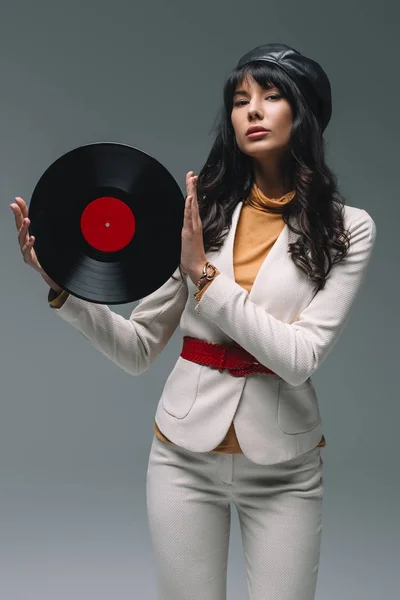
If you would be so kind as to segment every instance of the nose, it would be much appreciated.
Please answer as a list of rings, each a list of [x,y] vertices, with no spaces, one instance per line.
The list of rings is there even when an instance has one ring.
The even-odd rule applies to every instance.
[[[263,115],[264,117],[262,110],[258,107],[254,105],[252,106],[249,105],[248,116],[249,120],[259,119],[263,119]]]

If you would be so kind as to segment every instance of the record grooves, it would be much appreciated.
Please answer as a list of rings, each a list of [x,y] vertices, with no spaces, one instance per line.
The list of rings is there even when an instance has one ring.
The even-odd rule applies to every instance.
[[[176,181],[163,165],[141,150],[124,144],[107,142],[85,145],[68,152],[55,161],[42,175],[33,192],[29,207],[30,233],[35,236],[35,250],[39,261],[45,272],[61,287],[81,299],[102,304],[123,304],[141,299],[163,285],[179,266],[181,255],[181,233],[183,225],[185,199]]]

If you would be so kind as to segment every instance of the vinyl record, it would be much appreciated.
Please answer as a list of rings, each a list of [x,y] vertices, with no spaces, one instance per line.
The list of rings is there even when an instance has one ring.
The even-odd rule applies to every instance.
[[[143,151],[125,144],[101,142],[79,147],[61,156],[42,175],[33,192],[29,207],[30,233],[35,236],[35,251],[44,270],[59,286],[78,298],[101,304],[124,304],[143,298],[163,285],[179,266],[181,258],[181,234],[183,225],[185,199],[176,181],[164,166]]]

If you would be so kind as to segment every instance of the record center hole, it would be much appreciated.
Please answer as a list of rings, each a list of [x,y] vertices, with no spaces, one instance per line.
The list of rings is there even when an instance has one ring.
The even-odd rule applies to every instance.
[[[107,226],[105,227],[109,227],[110,225],[111,224],[107,222],[105,225]]]

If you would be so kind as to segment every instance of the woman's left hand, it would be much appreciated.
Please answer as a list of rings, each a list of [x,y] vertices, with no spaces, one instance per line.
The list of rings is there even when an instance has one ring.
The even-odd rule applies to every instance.
[[[202,224],[199,213],[198,207],[196,187],[198,177],[194,176],[193,170],[186,174],[186,186],[187,194],[184,211],[184,222],[182,230],[181,268],[196,285],[201,276],[204,265],[207,261],[204,248],[203,239]]]

